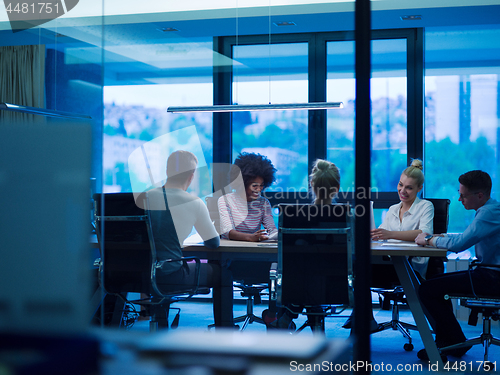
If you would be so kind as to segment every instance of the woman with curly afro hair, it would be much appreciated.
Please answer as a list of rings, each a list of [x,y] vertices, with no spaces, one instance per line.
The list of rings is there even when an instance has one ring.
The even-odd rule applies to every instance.
[[[218,207],[221,220],[221,230],[222,238],[235,240],[255,242],[267,240],[276,236],[277,230],[272,215],[270,202],[260,194],[275,181],[276,170],[270,160],[265,156],[259,154],[243,152],[237,157],[230,171],[230,180],[235,192],[222,196],[218,201]]]

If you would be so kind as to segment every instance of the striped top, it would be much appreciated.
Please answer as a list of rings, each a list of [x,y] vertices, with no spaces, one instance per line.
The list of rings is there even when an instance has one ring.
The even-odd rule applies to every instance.
[[[235,230],[244,233],[254,233],[261,228],[262,224],[270,235],[277,231],[272,215],[270,202],[265,198],[261,196],[256,201],[248,202],[239,195],[235,193],[230,193],[219,198],[218,203],[218,207],[221,223],[221,237],[228,240],[228,234],[230,230]]]

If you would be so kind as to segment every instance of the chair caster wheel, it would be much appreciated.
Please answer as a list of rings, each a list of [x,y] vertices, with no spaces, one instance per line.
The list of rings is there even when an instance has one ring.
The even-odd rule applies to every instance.
[[[412,351],[414,349],[414,345],[410,343],[404,344],[404,347],[403,347],[405,351]]]
[[[485,361],[483,364],[483,370],[487,372],[489,371],[493,371],[495,368],[495,367],[494,363],[493,363],[489,361]]]

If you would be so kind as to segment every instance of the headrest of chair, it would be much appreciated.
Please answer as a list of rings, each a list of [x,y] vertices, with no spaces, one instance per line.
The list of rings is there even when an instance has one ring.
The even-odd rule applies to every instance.
[[[138,195],[133,193],[96,193],[93,197],[95,202],[96,214],[99,216],[103,215],[108,216],[140,216],[145,214],[145,210],[137,206],[134,195]]]
[[[320,205],[312,204],[285,204],[279,204],[279,219],[280,227],[294,228],[313,228],[345,226],[350,220],[351,212],[349,204]]]

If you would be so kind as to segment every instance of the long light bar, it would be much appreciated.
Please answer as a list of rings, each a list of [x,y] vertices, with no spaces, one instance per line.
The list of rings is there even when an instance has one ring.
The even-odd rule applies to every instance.
[[[48,116],[55,117],[74,119],[92,119],[92,117],[88,115],[76,114],[68,112],[58,111],[40,108],[26,106],[22,106],[8,103],[0,103],[0,110],[3,110],[17,112],[31,114]]]
[[[295,103],[273,104],[269,104],[231,105],[196,106],[172,106],[167,108],[167,112],[177,113],[182,112],[224,112],[247,111],[278,110],[308,110],[331,109],[339,109],[344,107],[342,102],[313,102],[311,103]]]

